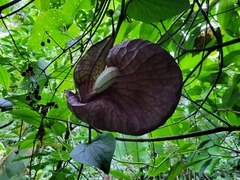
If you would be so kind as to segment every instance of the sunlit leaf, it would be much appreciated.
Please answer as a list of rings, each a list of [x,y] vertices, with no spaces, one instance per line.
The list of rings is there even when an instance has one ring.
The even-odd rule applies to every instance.
[[[34,3],[34,4],[39,10],[43,11],[47,11],[49,8],[50,4],[50,0],[35,0]]]
[[[5,67],[1,65],[0,66],[0,86],[3,86],[3,88],[8,89],[10,84],[10,76],[6,68],[7,67]]]

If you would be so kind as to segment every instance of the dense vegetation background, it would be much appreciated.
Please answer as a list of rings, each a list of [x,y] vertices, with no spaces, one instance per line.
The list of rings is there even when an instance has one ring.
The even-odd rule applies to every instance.
[[[97,0],[13,0],[0,0],[0,105],[1,109],[0,116],[0,179],[9,179],[13,180],[30,179],[150,179],[239,179],[240,159],[240,138],[239,134],[240,126],[240,76],[239,72],[240,64],[240,28],[240,2],[236,0],[174,0],[170,1],[158,0]],[[91,45],[114,33],[117,32],[114,44],[118,44],[126,40],[139,38],[151,41],[160,45],[174,56],[182,71],[184,82],[181,100],[175,112],[165,125],[150,133],[139,137],[129,136],[117,133],[105,133],[101,135],[97,131],[89,129],[87,125],[74,117],[66,104],[65,89],[75,91],[73,80],[73,72],[75,64]],[[71,158],[71,151],[79,151],[88,146],[89,141],[91,149],[86,148],[85,155],[89,161],[84,161],[84,165]],[[109,147],[109,153],[101,154],[100,148]],[[114,152],[113,158],[110,154]],[[98,158],[102,159],[96,162]]]

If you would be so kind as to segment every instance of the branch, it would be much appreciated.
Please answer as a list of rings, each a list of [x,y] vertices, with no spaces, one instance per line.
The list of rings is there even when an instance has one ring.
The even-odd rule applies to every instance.
[[[189,138],[194,137],[207,135],[221,132],[228,131],[226,132],[238,131],[240,130],[240,126],[232,126],[228,127],[215,127],[217,128],[202,131],[189,133],[187,134],[178,135],[174,136],[170,136],[154,138],[122,138],[116,137],[116,140],[128,142],[153,142],[160,141],[175,140]]]
[[[24,8],[26,7],[33,2],[35,1],[33,0],[30,1],[26,4],[18,9],[14,11],[9,14],[5,15],[7,16],[3,16],[0,14],[0,20],[1,19],[3,19],[16,13],[20,11]],[[1,12],[3,9],[2,8],[4,7],[4,9],[7,8],[6,6],[5,8],[5,6],[10,5],[10,6],[15,4],[20,1],[22,0],[16,0],[14,1],[13,1],[5,5],[1,6],[0,7],[0,12],[1,14]]]
[[[10,2],[1,6],[0,7],[0,14],[2,11],[3,10],[21,1],[22,0],[14,0]]]

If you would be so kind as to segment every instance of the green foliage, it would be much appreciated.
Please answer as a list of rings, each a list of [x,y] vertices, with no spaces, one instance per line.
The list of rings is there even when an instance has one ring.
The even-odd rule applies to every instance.
[[[74,160],[79,162],[83,164],[87,164],[88,165],[97,167],[101,169],[104,173],[108,174],[110,170],[111,161],[115,150],[115,146],[116,144],[114,136],[110,133],[105,133],[100,135],[94,139],[92,141],[90,144],[83,143],[75,147],[71,154],[71,156]]]
[[[0,179],[98,179],[102,178],[125,179],[233,179],[240,178],[239,167],[239,134],[240,126],[239,71],[240,67],[239,20],[239,4],[233,0],[218,0],[202,1],[174,0],[170,1],[156,0],[131,0],[127,1],[113,0],[71,0],[67,1],[49,0],[36,0],[30,3],[2,0],[0,4],[1,8],[0,37],[0,117],[1,121],[0,130]],[[89,128],[87,124],[76,118],[67,107],[65,95],[65,90],[75,91],[73,79],[74,68],[81,56],[94,44],[113,34],[114,32],[116,36],[114,45],[130,39],[145,39],[160,45],[174,56],[182,71],[184,82],[180,103],[172,116],[163,126],[152,132],[139,137],[129,136],[112,132],[112,134]],[[219,132],[219,127],[225,127],[224,131]],[[3,6],[10,2],[14,2],[9,6]]]
[[[190,5],[188,0],[176,0],[172,1],[156,0],[147,0],[149,1],[143,0],[130,0],[127,6],[127,12],[126,12],[130,17],[135,19],[136,20],[142,21],[146,23],[149,23],[163,21],[172,17],[179,14],[185,10],[189,9]],[[171,11],[168,10],[171,9]]]

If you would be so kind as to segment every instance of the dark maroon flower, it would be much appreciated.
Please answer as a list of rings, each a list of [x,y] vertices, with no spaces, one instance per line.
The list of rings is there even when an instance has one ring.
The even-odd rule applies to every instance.
[[[87,123],[91,126],[103,130],[114,131],[131,135],[141,135],[152,131],[165,123],[175,110],[180,98],[182,82],[182,74],[178,65],[170,54],[158,45],[150,42],[138,39],[127,41],[112,48],[112,38],[108,38],[92,46],[89,50],[79,61],[74,72],[75,85],[78,90],[77,95],[67,90],[67,95],[68,106],[77,118]],[[101,85],[99,91],[93,91],[97,78],[104,70],[106,65],[109,69],[113,68],[118,74],[109,79],[105,82],[103,91]]]

